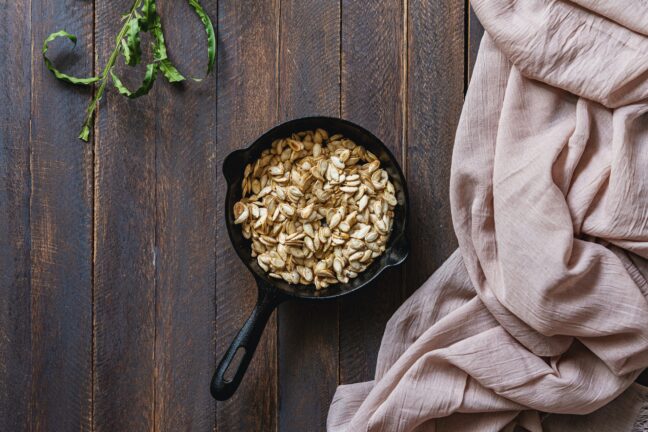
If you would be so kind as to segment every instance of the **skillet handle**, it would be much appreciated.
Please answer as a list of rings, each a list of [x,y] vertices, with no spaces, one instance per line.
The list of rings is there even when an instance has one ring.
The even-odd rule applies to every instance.
[[[267,322],[274,309],[287,298],[274,288],[261,281],[257,281],[259,287],[257,304],[239,332],[234,339],[218,366],[211,381],[211,394],[216,400],[223,401],[229,399],[234,393],[240,384],[252,358]],[[232,362],[238,357],[238,362]]]

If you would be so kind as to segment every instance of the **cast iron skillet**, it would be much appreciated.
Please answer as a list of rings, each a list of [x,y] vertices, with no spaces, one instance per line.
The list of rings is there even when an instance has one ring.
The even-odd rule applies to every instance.
[[[249,148],[236,151],[227,156],[223,165],[223,173],[227,182],[225,209],[227,231],[237,254],[254,276],[258,287],[258,300],[255,308],[231,344],[217,368],[211,383],[211,392],[214,398],[221,401],[230,398],[238,387],[252,358],[267,321],[273,310],[282,302],[290,299],[313,301],[333,299],[356,291],[370,283],[386,268],[400,264],[406,259],[408,252],[408,242],[405,235],[408,211],[408,196],[405,178],[395,158],[386,146],[377,138],[365,129],[348,121],[337,118],[319,117],[309,117],[289,121],[272,129],[260,137]],[[392,231],[385,252],[379,257],[363,272],[346,284],[336,284],[317,291],[313,286],[291,285],[283,281],[270,278],[258,265],[256,259],[251,256],[251,242],[243,237],[241,227],[234,225],[233,206],[241,197],[241,181],[246,164],[255,161],[264,149],[269,148],[273,140],[289,136],[295,132],[323,128],[331,134],[341,134],[374,153],[380,159],[382,168],[386,170],[395,188],[397,201]]]

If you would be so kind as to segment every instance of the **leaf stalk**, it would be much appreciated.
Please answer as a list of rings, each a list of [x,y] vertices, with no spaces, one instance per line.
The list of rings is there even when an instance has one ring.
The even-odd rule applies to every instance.
[[[80,132],[78,137],[84,141],[88,141],[90,132],[93,122],[94,116],[98,103],[101,99],[106,87],[110,73],[115,63],[120,51],[121,41],[124,37],[128,29],[129,22],[135,15],[137,9],[141,6],[142,0],[134,0],[129,12],[120,31],[117,36],[115,46],[102,72],[100,80],[100,84],[86,110],[85,118]]]

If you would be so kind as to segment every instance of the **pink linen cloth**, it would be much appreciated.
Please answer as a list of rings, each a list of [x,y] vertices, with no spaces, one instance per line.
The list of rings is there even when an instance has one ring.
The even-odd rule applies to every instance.
[[[648,362],[648,81],[648,2],[640,0],[609,1],[585,0],[474,0],[470,1],[486,30],[457,131],[450,188],[453,221],[460,248],[391,318],[382,341],[374,382],[339,386],[332,403],[327,424],[328,432],[403,432],[510,431],[518,424],[531,431],[556,430],[574,418],[555,415],[542,426],[539,413],[589,414],[623,394],[616,406],[634,413],[644,399],[627,397],[627,391],[640,392],[632,383]],[[604,416],[608,424],[591,414],[593,431],[625,432],[614,425],[614,416]]]

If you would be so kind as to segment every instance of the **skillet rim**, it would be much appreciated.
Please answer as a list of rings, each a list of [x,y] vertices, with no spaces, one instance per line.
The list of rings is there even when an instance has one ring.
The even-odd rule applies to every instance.
[[[409,197],[407,181],[400,165],[391,150],[377,137],[371,132],[359,125],[343,118],[326,116],[308,116],[288,120],[274,126],[256,138],[251,144],[244,148],[232,151],[224,158],[222,166],[222,174],[225,178],[227,186],[224,204],[225,208],[223,213],[231,246],[241,261],[254,277],[260,291],[276,291],[279,295],[289,299],[294,299],[316,301],[325,301],[352,294],[369,285],[381,274],[387,269],[398,265],[405,261],[409,254],[409,242],[407,238],[407,229],[409,222]],[[396,171],[399,178],[404,199],[402,214],[403,219],[402,228],[399,233],[391,233],[396,236],[390,239],[390,247],[385,250],[386,262],[378,267],[370,277],[361,284],[355,287],[345,289],[343,284],[336,284],[331,287],[340,287],[338,291],[331,294],[325,294],[326,289],[317,291],[319,295],[312,295],[313,290],[300,288],[294,291],[289,291],[281,287],[282,282],[270,278],[265,273],[261,274],[251,267],[248,258],[237,244],[234,234],[235,225],[228,219],[232,211],[228,205],[233,191],[234,183],[230,166],[236,166],[236,171],[243,171],[242,163],[246,160],[244,156],[265,143],[277,130],[286,128],[295,129],[292,125],[305,122],[322,123],[340,123],[357,130],[371,141],[377,143],[387,155]]]

